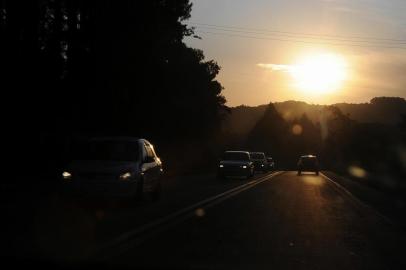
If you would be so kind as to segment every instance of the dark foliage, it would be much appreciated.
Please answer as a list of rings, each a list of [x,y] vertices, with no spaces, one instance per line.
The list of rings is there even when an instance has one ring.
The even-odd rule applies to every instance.
[[[13,139],[20,145],[23,138],[29,141],[20,151],[34,152],[41,165],[49,163],[49,168],[56,168],[64,162],[67,154],[60,149],[68,148],[72,139],[104,134],[141,136],[162,144],[184,140],[207,140],[218,130],[223,116],[226,112],[225,99],[221,93],[223,88],[216,78],[220,68],[215,61],[205,61],[203,52],[187,47],[182,41],[185,36],[193,35],[193,29],[189,29],[183,22],[189,18],[192,6],[189,0],[147,0],[135,1],[91,0],[87,1],[71,0],[35,0],[30,1],[2,0],[0,4],[1,58],[6,72],[2,80],[11,110],[8,114]],[[21,134],[19,140],[14,134]]]
[[[245,142],[246,148],[247,148],[253,151],[264,151],[269,154],[272,153],[273,157],[280,162],[286,161],[289,158],[286,156],[287,152],[285,150],[289,143],[286,139],[286,135],[289,134],[289,126],[276,110],[272,104],[269,105],[263,116],[257,123],[248,137],[247,141]]]
[[[360,123],[351,119],[335,106],[326,106],[319,113],[318,117],[319,121],[315,123],[308,118],[304,113],[301,118],[290,121],[284,119],[276,109],[274,105],[270,104],[262,117],[257,123],[248,136],[246,142],[239,140],[240,146],[249,150],[264,151],[275,158],[280,169],[294,169],[299,156],[305,154],[318,154],[322,168],[331,170],[358,178],[368,179],[368,183],[384,188],[401,191],[406,189],[405,179],[406,173],[406,155],[404,115],[403,122],[397,126],[378,123]],[[355,167],[358,171],[354,172]]]
[[[343,114],[360,123],[378,123],[388,125],[398,125],[402,120],[400,115],[406,115],[406,99],[397,97],[375,97],[368,103],[355,104],[343,103],[333,104],[332,106],[337,107]],[[261,105],[256,107],[242,106],[231,108],[232,113],[225,120],[224,127],[229,133],[237,135],[244,135],[248,134],[255,124],[262,116],[268,105]],[[310,120],[315,123],[320,122],[320,112],[329,106],[324,105],[310,104],[299,101],[286,101],[284,102],[277,102],[273,103],[277,111],[288,121],[293,121],[301,116],[305,113]]]

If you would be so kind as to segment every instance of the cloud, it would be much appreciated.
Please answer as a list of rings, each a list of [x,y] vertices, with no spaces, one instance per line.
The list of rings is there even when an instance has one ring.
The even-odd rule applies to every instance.
[[[292,70],[292,66],[290,65],[279,64],[265,63],[258,63],[257,66],[261,68],[268,69],[272,71],[278,71],[287,72],[291,72]]]

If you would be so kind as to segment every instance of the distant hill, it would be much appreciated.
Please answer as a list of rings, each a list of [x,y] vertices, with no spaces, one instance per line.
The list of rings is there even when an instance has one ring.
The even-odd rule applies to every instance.
[[[355,104],[342,103],[332,104],[341,110],[343,114],[347,115],[354,120],[363,123],[377,123],[391,125],[396,125],[400,123],[402,115],[406,115],[406,101],[404,98],[392,97],[377,97],[372,99],[369,103]],[[243,105],[231,108],[231,113],[227,118],[222,128],[229,133],[241,136],[248,134],[257,122],[263,115],[268,105],[262,105],[253,107]],[[273,103],[276,109],[286,120],[291,121],[300,117],[305,113],[309,119],[316,123],[319,121],[320,112],[328,105],[320,105],[310,104],[300,101],[286,101]]]

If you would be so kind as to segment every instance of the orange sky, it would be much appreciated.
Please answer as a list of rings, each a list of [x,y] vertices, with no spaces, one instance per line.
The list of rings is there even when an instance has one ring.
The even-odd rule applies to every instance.
[[[288,0],[284,1],[262,0],[249,1],[235,0],[198,0],[193,2],[192,16],[188,23],[196,28],[196,32],[202,39],[190,38],[184,39],[189,46],[204,50],[207,59],[215,59],[222,68],[218,78],[225,88],[224,92],[229,106],[266,104],[271,101],[302,100],[310,103],[327,104],[342,102],[358,103],[365,102],[376,96],[395,96],[406,97],[406,1],[402,0],[381,1],[377,0]],[[290,73],[282,69],[263,68],[266,66],[292,66],[304,57],[312,58],[325,53],[339,56],[346,61],[346,78],[335,91],[315,93],[298,89]]]

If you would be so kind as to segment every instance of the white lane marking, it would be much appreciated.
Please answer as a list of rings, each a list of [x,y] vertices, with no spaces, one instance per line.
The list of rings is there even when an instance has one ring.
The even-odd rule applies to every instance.
[[[360,206],[372,212],[384,220],[391,225],[396,227],[400,227],[398,225],[389,218],[381,213],[377,210],[371,206],[365,203],[359,199],[354,195],[347,189],[335,181],[324,174],[320,172],[320,175],[334,185],[340,190],[350,197],[351,200]]]
[[[112,248],[128,241],[132,238],[136,239],[138,234],[139,235],[150,230],[158,229],[168,224],[174,223],[177,221],[181,222],[195,215],[196,210],[201,209],[206,209],[215,205],[244,191],[272,178],[284,172],[278,171],[273,173],[260,177],[259,178],[221,193],[184,208],[152,222],[148,223],[128,232],[123,234],[97,249],[93,254],[97,254],[103,251]]]

